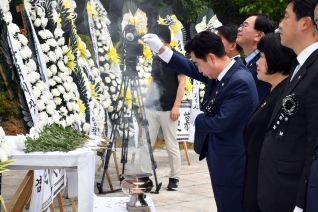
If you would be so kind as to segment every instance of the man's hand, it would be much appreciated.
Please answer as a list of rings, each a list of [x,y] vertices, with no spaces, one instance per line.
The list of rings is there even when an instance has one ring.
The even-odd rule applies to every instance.
[[[153,51],[156,53],[158,53],[161,48],[164,44],[163,43],[158,36],[154,34],[149,33],[145,35],[142,38],[142,39],[147,46]]]
[[[204,112],[202,111],[197,109],[193,109],[191,112],[190,117],[190,123],[194,125],[195,124],[195,120],[198,115]]]
[[[175,106],[174,105],[171,111],[170,116],[170,117],[172,121],[174,121],[178,120],[180,114],[179,109],[179,107]]]

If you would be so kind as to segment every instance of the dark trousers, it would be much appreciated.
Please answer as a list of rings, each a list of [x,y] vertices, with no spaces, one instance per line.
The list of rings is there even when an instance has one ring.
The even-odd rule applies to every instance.
[[[243,186],[239,187],[240,186],[235,187],[218,185],[212,182],[212,185],[215,199],[218,211],[219,212],[247,212],[247,210],[244,210],[242,206],[242,200]]]

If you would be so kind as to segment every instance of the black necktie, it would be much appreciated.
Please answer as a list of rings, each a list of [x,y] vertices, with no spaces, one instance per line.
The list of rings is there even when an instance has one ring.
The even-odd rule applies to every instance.
[[[214,78],[214,83],[212,87],[211,91],[213,91],[219,82],[220,81],[216,78],[215,80]]]

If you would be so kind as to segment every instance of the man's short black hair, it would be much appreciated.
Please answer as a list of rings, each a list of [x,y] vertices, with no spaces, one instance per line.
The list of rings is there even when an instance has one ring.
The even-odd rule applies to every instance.
[[[275,29],[274,24],[270,17],[268,15],[260,13],[255,13],[251,14],[247,17],[256,16],[255,24],[254,25],[254,29],[264,32],[264,34],[265,34],[269,33],[274,32]]]
[[[316,6],[318,2],[317,0],[289,0],[290,3],[293,3],[293,11],[296,15],[296,19],[299,20],[304,17],[305,17],[309,16],[312,20],[314,24],[314,11]]]
[[[171,32],[168,26],[159,24],[157,24],[153,26],[149,32],[155,34],[160,38],[163,39],[164,42],[168,44],[170,44],[171,40]]]
[[[185,50],[190,53],[193,52],[195,56],[196,57],[205,61],[206,61],[206,56],[210,53],[214,54],[218,57],[222,57],[226,55],[225,51],[224,46],[220,37],[214,33],[210,31],[203,31],[199,33],[191,40],[185,45]]]
[[[258,50],[263,53],[264,53],[266,60],[268,70],[267,73],[268,74],[280,73],[284,75],[288,75],[289,74],[292,62],[296,57],[296,55],[293,50],[289,48],[282,45],[281,42],[280,34],[278,33],[269,33],[267,34],[261,38],[257,45]]]
[[[216,29],[220,35],[226,39],[229,43],[235,43],[236,41],[238,30],[239,26],[235,24],[228,24],[221,26],[217,28]],[[243,49],[240,45],[236,44],[236,50],[241,53],[243,50]]]

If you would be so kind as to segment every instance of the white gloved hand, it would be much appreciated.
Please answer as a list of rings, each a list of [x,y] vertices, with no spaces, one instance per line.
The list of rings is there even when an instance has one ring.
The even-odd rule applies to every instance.
[[[198,115],[203,113],[203,111],[197,109],[193,109],[191,112],[190,117],[190,122],[193,126],[195,124],[195,120]]]
[[[149,33],[145,35],[142,38],[142,39],[147,46],[153,51],[156,53],[158,53],[160,49],[164,44],[163,43],[158,36],[154,34]]]

